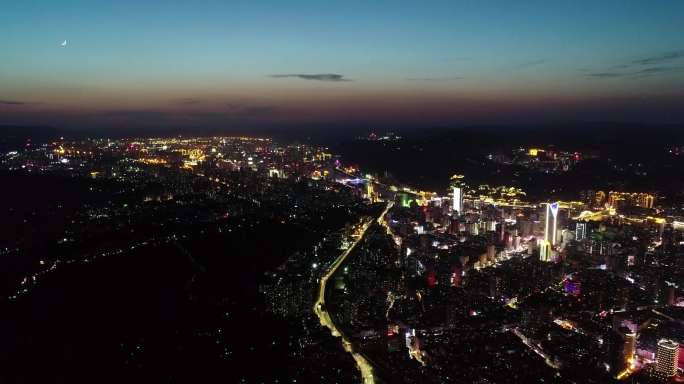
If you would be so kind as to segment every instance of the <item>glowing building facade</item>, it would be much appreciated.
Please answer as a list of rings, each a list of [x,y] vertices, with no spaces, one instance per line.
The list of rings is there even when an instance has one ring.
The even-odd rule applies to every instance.
[[[459,187],[455,187],[455,186],[452,188],[453,192],[453,204],[452,209],[460,215],[463,211],[463,192],[461,188]]]
[[[552,261],[553,257],[553,250],[556,244],[557,238],[558,213],[559,205],[557,201],[556,203],[547,203],[546,206],[545,220],[544,235],[544,239],[539,243],[540,247],[540,260],[547,262]]]
[[[463,175],[455,175],[451,177],[452,197],[452,210],[458,214],[463,214],[463,206],[464,188]]]
[[[540,260],[545,262],[549,262],[552,261],[552,250],[551,243],[547,240],[542,240],[540,244]]]
[[[547,203],[546,206],[545,225],[545,229],[544,240],[549,242],[552,246],[556,246],[557,233],[558,217],[559,203],[558,202],[554,203]]]
[[[608,195],[608,203],[610,207],[615,208],[619,208],[623,206],[633,206],[645,208],[653,208],[655,201],[655,196],[651,194],[645,193],[631,193],[610,191]]]
[[[634,358],[636,350],[636,333],[631,331],[623,332],[624,345],[623,356],[624,364],[627,369],[633,369],[635,364]]]
[[[595,195],[594,202],[595,206],[599,207],[603,206],[606,200],[606,196],[605,192],[601,191],[597,191]]]
[[[663,378],[673,377],[676,374],[679,354],[679,347],[678,343],[672,340],[665,339],[661,339],[658,343],[656,358],[655,372],[656,376]]]
[[[576,241],[581,241],[585,239],[587,235],[587,223],[578,222],[576,225],[575,236]]]
[[[376,201],[374,187],[372,178],[368,178],[366,185],[366,197],[371,201],[369,202],[374,202]]]

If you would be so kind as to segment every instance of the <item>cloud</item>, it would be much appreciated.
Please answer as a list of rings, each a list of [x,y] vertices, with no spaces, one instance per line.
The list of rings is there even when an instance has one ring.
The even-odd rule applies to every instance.
[[[624,72],[604,72],[592,73],[586,74],[587,77],[594,78],[630,78],[635,79],[658,75],[660,74],[684,71],[684,66],[677,66],[673,67],[651,67],[638,70],[634,71]]]
[[[599,72],[597,73],[592,73],[586,74],[587,77],[594,78],[612,78],[625,76],[627,74],[616,72]]]
[[[637,71],[633,73],[633,79],[637,79],[664,74],[684,71],[684,66],[676,66],[672,67],[655,67],[647,68]]]
[[[416,81],[433,82],[450,81],[463,79],[463,77],[458,76],[455,76],[451,77],[433,77],[411,78],[407,78],[404,80],[409,81]]]
[[[19,105],[17,106],[30,104],[32,103],[20,101],[14,100],[0,100],[0,105]]]
[[[665,52],[658,55],[647,57],[632,61],[631,64],[640,65],[649,65],[660,64],[682,58],[684,58],[684,50],[679,50],[675,51]]]
[[[684,58],[684,50],[675,50],[634,60],[630,62],[611,66],[604,72],[588,73],[585,77],[596,78],[619,78],[624,77],[636,79],[665,73],[676,72],[683,70],[684,66],[666,66],[660,65]],[[652,66],[644,69],[643,66]]]
[[[610,67],[610,69],[627,69],[633,66],[631,65],[633,64],[618,64],[620,65],[615,65]]]
[[[351,80],[344,77],[344,75],[329,73],[325,74],[277,74],[269,75],[269,77],[276,78],[297,78],[305,80],[309,80],[324,81],[332,82],[351,81]]]
[[[676,67],[656,67],[646,68],[633,73],[636,75],[646,75],[663,73],[674,72],[684,70],[684,66],[678,66]]]

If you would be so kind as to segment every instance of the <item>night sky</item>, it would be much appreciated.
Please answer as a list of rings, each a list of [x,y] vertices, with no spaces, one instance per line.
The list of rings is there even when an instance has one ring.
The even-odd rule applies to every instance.
[[[582,121],[680,123],[684,121],[684,0],[450,1],[136,1],[114,1],[5,1],[0,14],[0,124],[37,124],[79,128],[120,127],[207,126],[233,128],[288,124],[349,123],[431,125]]]

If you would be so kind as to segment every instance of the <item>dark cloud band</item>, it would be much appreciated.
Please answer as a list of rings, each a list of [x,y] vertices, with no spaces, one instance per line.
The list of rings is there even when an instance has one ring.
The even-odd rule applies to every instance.
[[[324,74],[275,74],[268,76],[274,78],[297,78],[305,80],[326,81],[331,82],[352,81],[344,77],[344,75],[329,73]]]
[[[0,105],[15,105],[19,106],[20,105],[26,105],[30,103],[14,100],[0,100]]]

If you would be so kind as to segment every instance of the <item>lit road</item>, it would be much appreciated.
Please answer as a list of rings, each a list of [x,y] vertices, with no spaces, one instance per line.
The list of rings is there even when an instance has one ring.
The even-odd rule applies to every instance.
[[[512,331],[526,346],[542,358],[543,358],[546,364],[550,367],[555,369],[559,369],[560,367],[552,361],[550,357],[544,352],[540,345],[535,343],[523,334],[515,327]]]
[[[318,298],[314,306],[314,312],[319,318],[322,325],[330,329],[332,334],[337,337],[341,337],[344,349],[352,355],[361,373],[363,383],[370,384],[375,382],[372,366],[365,357],[354,351],[350,341],[335,324],[330,315],[325,307],[325,295],[327,282],[344,262],[351,252],[355,249],[357,244],[362,240],[367,230],[371,225],[374,220],[366,220],[361,229],[356,235],[357,236],[353,243],[335,260],[321,278],[320,282]],[[390,202],[377,220],[380,223],[394,203]]]

